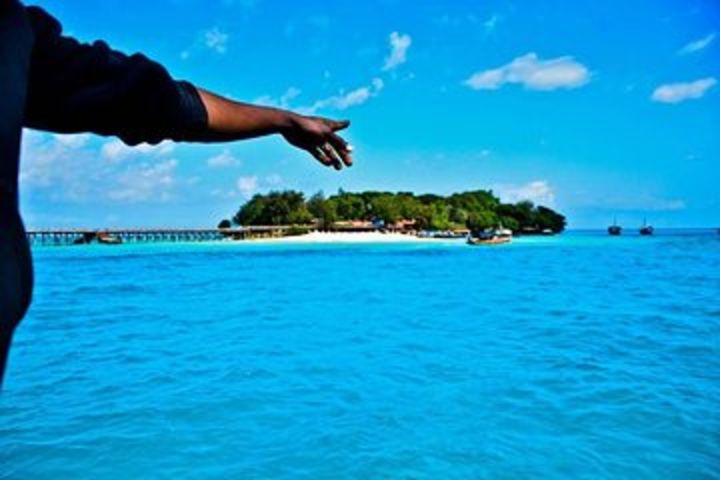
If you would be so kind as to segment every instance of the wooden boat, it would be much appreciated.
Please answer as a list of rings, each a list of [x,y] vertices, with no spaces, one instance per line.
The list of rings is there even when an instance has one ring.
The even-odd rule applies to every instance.
[[[608,234],[612,236],[617,236],[621,235],[622,231],[622,227],[618,225],[617,226],[617,221],[615,218],[614,221],[613,225],[609,226],[608,229]]]
[[[416,235],[421,238],[444,239],[459,239],[466,238],[469,232],[465,231],[454,231],[450,230],[440,231],[435,231],[423,230]]]
[[[490,229],[479,232],[475,235],[468,236],[467,243],[470,245],[497,245],[511,242],[512,238],[512,232],[508,229],[501,228],[497,229]]]
[[[486,238],[472,237],[472,236],[468,238],[467,243],[470,245],[495,245],[509,243],[511,242],[511,238],[503,237],[494,237]]]
[[[646,220],[644,220],[643,225],[640,229],[639,231],[640,235],[647,236],[653,235],[654,231],[654,227],[652,225],[648,225]]]
[[[122,239],[109,234],[107,233],[101,232],[97,234],[97,240],[99,244],[115,245],[122,244]]]
[[[81,236],[75,239],[72,243],[74,245],[86,245],[92,243],[96,238],[96,233],[94,232],[84,232]]]

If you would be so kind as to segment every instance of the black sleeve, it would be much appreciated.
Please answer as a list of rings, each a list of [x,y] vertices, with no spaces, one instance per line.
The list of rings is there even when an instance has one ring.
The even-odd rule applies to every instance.
[[[92,44],[82,44],[71,38],[63,36],[60,23],[40,8],[28,6],[27,11],[35,36],[30,68],[30,76],[26,106],[25,125],[32,128],[63,133],[91,132],[103,135],[116,135],[128,144],[155,143],[165,139],[190,140],[207,127],[207,112],[194,86],[186,82],[174,80],[162,66],[140,54],[129,56],[110,49],[106,43],[99,41]]]

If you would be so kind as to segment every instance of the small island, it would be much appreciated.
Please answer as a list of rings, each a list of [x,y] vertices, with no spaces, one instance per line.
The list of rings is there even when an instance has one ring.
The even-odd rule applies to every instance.
[[[503,203],[489,190],[470,191],[444,196],[429,194],[416,195],[409,192],[386,192],[370,191],[355,193],[341,191],[327,198],[320,192],[307,199],[302,192],[288,190],[256,195],[241,206],[232,219],[224,219],[215,227],[175,228],[171,227],[117,228],[84,228],[29,230],[27,236],[30,245],[86,245],[91,244],[118,245],[126,243],[275,239],[329,242],[372,242],[409,241],[476,237],[476,243],[500,244],[503,237],[518,235],[551,235],[562,232],[566,225],[565,217],[549,208],[524,201],[513,204]]]
[[[444,236],[460,235],[491,228],[503,228],[511,230],[515,235],[555,234],[564,231],[567,222],[564,216],[545,206],[537,206],[529,201],[522,201],[514,204],[504,203],[489,190],[470,191],[443,196],[434,194],[417,195],[411,192],[389,192],[369,191],[356,193],[339,190],[337,194],[326,197],[320,192],[307,199],[302,192],[287,190],[255,195],[240,207],[231,220],[227,219],[221,221],[217,228],[231,229],[235,226],[251,227],[268,226],[287,226],[282,235],[300,235],[315,230],[334,232],[366,232],[379,231],[417,235]]]

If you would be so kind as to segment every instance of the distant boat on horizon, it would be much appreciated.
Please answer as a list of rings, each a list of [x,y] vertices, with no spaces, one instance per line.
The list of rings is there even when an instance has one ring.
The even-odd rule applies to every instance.
[[[621,226],[617,224],[617,220],[615,217],[614,220],[613,225],[609,226],[608,229],[608,234],[612,236],[617,236],[621,235],[622,231],[622,227]]]
[[[648,225],[646,219],[644,219],[643,224],[639,231],[640,235],[644,236],[648,236],[653,235],[654,231],[654,227],[652,225]]]

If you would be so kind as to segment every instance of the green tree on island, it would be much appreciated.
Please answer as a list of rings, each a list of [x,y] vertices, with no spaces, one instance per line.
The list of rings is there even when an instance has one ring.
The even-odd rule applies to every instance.
[[[445,197],[433,194],[416,195],[410,192],[387,192],[369,191],[356,193],[339,190],[338,193],[326,198],[321,191],[306,200],[303,193],[290,190],[281,192],[271,192],[265,195],[258,194],[242,205],[233,218],[234,224],[246,226],[267,225],[315,225],[321,228],[331,228],[339,222],[358,221],[382,222],[386,225],[393,225],[402,220],[412,222],[417,229],[443,230],[468,228],[474,230],[502,226],[521,233],[539,233],[545,231],[562,232],[567,224],[564,216],[545,206],[535,206],[531,201],[524,201],[513,204],[503,204],[491,191],[481,190],[458,193]]]

